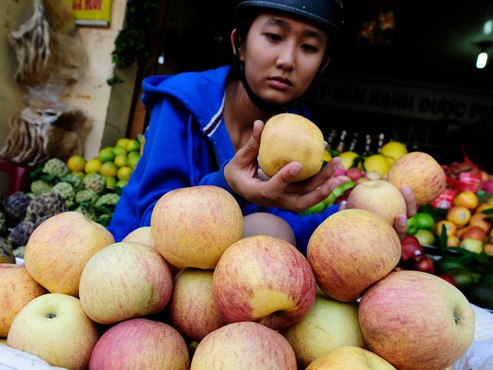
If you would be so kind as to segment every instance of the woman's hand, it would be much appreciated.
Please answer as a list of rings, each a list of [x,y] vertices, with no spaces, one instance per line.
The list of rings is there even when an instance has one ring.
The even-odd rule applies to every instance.
[[[275,207],[296,212],[300,212],[318,203],[327,197],[335,187],[341,184],[341,180],[333,177],[334,172],[340,164],[340,159],[336,157],[329,162],[319,173],[306,180],[296,182],[295,177],[302,169],[302,163],[292,162],[286,165],[274,176],[268,178],[259,171],[257,159],[259,150],[261,133],[264,125],[262,121],[258,120],[254,122],[252,135],[245,146],[240,149],[225,167],[224,172],[225,179],[232,190],[238,195],[250,202],[263,207]]]

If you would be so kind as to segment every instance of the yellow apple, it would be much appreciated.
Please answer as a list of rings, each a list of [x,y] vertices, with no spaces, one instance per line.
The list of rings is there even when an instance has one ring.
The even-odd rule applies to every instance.
[[[362,335],[358,319],[358,306],[356,302],[340,302],[332,299],[322,294],[318,294],[312,309],[299,321],[279,331],[286,338],[293,348],[295,352],[299,367],[303,369],[316,359],[325,353],[336,348],[344,346],[354,346],[365,348],[366,344]]]
[[[24,306],[38,296],[48,293],[46,289],[33,279],[26,269],[24,265],[2,263],[0,266],[0,337],[6,337],[14,319]]]
[[[153,239],[160,254],[172,265],[178,268],[192,267],[207,269],[213,269],[224,251],[232,244],[242,238],[243,232],[243,215],[237,201],[230,193],[223,189],[215,186],[203,185],[177,189],[169,192],[162,196],[154,207],[151,218],[151,227]]]
[[[391,224],[374,213],[363,209],[345,209],[334,214],[324,220],[312,234],[309,240],[307,250],[307,257],[314,272],[319,286],[327,295],[337,300],[345,302],[355,301],[365,289],[392,271],[397,265],[401,257],[401,243],[399,237]]]
[[[33,278],[50,292],[78,296],[80,278],[83,268],[91,256],[104,247],[114,242],[112,234],[101,225],[91,220],[81,213],[74,211],[68,211],[53,216],[46,220],[37,227],[31,235],[27,243],[24,256],[24,262],[27,270]]]
[[[301,115],[290,113],[281,113],[270,118],[266,123],[262,132],[258,156],[259,165],[262,170],[267,176],[272,177],[282,168],[287,164],[291,162],[297,162],[303,165],[301,172],[296,177],[296,181],[300,181],[308,178],[319,172],[323,164],[325,145],[325,140],[322,132],[319,127],[309,120]]]
[[[407,214],[407,209],[405,200],[399,189],[389,182],[384,180],[375,180],[373,181],[367,181],[359,184],[354,187],[348,197],[347,200],[346,208],[366,209],[367,210],[375,213],[383,218],[393,225],[397,216]]]
[[[340,346],[322,355],[306,367],[306,370],[347,370],[351,369],[366,370],[398,370],[384,359],[376,354],[366,349],[355,346]]]
[[[70,295],[54,293],[47,293],[32,300],[21,310],[12,323],[7,339],[8,346],[37,356],[51,365],[69,369],[87,369],[92,351],[99,338],[99,333],[96,324],[90,320],[82,308],[79,299]]]

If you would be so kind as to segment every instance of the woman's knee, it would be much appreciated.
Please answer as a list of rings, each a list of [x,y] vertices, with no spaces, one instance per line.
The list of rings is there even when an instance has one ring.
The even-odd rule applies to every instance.
[[[286,241],[295,246],[296,246],[296,239],[293,230],[287,222],[281,218],[273,214],[263,212],[259,212],[248,215],[244,217],[244,229],[243,236],[246,237],[256,235],[266,235],[279,238]]]

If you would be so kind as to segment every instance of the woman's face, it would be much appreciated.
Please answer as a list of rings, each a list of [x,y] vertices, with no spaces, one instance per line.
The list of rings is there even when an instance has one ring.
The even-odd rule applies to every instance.
[[[250,87],[256,95],[268,103],[281,105],[300,97],[307,89],[319,71],[324,58],[324,54],[327,42],[327,35],[319,28],[286,15],[272,14],[262,14],[255,19],[248,32],[246,40],[241,40],[238,51],[240,60],[245,62],[245,75]]]

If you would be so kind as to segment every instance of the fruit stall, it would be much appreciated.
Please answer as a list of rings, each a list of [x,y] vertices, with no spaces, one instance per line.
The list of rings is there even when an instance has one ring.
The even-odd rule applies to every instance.
[[[440,164],[424,152],[408,151],[406,144],[394,141],[386,143],[378,153],[339,152],[327,146],[322,149],[323,166],[336,156],[342,160],[335,174],[340,183],[325,200],[301,213],[305,215],[316,214],[334,204],[344,204],[344,209],[327,218],[311,236],[306,257],[287,241],[268,236],[243,237],[243,216],[234,198],[222,188],[203,186],[175,190],[162,197],[153,211],[151,225],[136,229],[117,244],[106,228],[121,194],[139,160],[145,143],[143,137],[119,139],[113,146],[103,148],[91,159],[76,154],[65,160],[54,157],[29,171],[29,183],[4,197],[0,217],[0,338],[0,363],[17,368],[121,368],[144,363],[147,368],[186,369],[214,369],[213,363],[236,369],[333,369],[330,364],[339,364],[337,368],[361,368],[362,361],[373,361],[375,369],[425,369],[481,370],[493,365],[493,177],[471,162]],[[406,206],[398,188],[404,179],[414,192],[418,206],[417,213],[407,219],[407,233],[400,239],[391,223]]]

